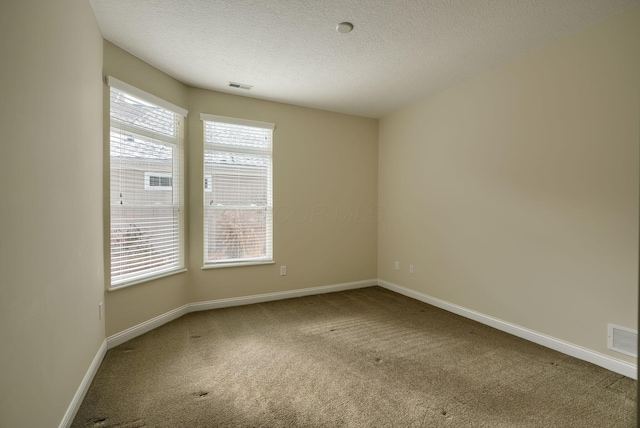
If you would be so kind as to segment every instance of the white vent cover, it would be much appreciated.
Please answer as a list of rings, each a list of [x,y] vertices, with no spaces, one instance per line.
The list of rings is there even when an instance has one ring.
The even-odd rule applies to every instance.
[[[638,332],[635,330],[611,324],[608,324],[608,348],[621,353],[637,358]]]

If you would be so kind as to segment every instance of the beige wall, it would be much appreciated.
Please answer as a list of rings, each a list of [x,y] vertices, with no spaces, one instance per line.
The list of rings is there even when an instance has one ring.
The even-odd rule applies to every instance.
[[[0,5],[0,132],[0,196],[2,200],[0,258],[0,426],[57,426],[105,336],[105,324],[98,319],[98,303],[105,297],[108,336],[190,302],[310,287],[373,278],[377,272],[381,278],[610,355],[636,362],[605,349],[607,321],[635,328],[637,316],[639,80],[640,13],[637,8],[387,117],[380,124],[379,152],[377,121],[246,98],[187,87],[107,42],[103,43],[88,2],[74,0],[48,2],[25,0]],[[189,272],[104,294],[108,272],[108,225],[107,183],[103,122],[108,123],[107,87],[100,81],[103,72],[191,110],[187,138]],[[275,265],[201,270],[202,139],[200,111],[276,123],[274,150]],[[383,219],[377,229],[375,212],[378,194]],[[288,276],[278,276],[278,265],[287,264]],[[402,261],[402,271],[393,271],[394,260]],[[415,275],[405,271],[409,263],[416,264]]]
[[[23,0],[0,3],[0,193],[0,397],[0,427],[57,427],[105,337],[104,324],[98,317],[98,304],[103,300],[102,217],[102,38],[88,1],[62,0],[54,2]]]
[[[187,303],[188,272],[170,276],[121,289],[106,292],[106,333],[107,337],[177,308]],[[186,108],[188,103],[186,86],[169,76],[105,40],[104,45],[104,63],[103,72],[105,76],[111,76],[179,106]],[[110,214],[109,203],[109,146],[108,142],[109,114],[109,88],[105,83],[103,87],[104,125],[104,219],[104,243],[105,289],[110,285],[110,257],[109,224]],[[184,139],[188,140],[188,131]]]
[[[379,150],[379,193],[380,211],[378,272],[379,278],[626,361],[636,360],[606,349],[608,322],[636,329],[637,324],[640,73],[640,9],[636,8],[381,119]],[[408,274],[408,264],[415,264],[415,274]],[[394,271],[395,260],[401,261],[401,271]]]
[[[188,303],[313,287],[375,278],[377,273],[377,226],[376,222],[377,188],[377,120],[345,115],[198,89],[189,88],[105,40],[104,51],[104,73],[188,109],[186,147],[188,272],[110,292],[106,296],[106,334],[110,336]],[[275,123],[274,140],[274,265],[255,266],[202,270],[203,241],[202,236],[202,124],[200,112]],[[104,226],[106,279],[109,275],[108,226]],[[108,87],[104,86],[104,121],[108,123]],[[279,276],[279,265],[287,265],[287,276]],[[105,174],[104,196],[108,199],[109,183]],[[105,171],[108,171],[108,151],[105,143]],[[104,215],[108,219],[108,200],[105,199]]]
[[[189,273],[191,302],[275,292],[376,278],[377,225],[375,219],[377,200],[377,120],[357,117],[192,88],[189,92],[189,201],[190,254]],[[203,247],[202,232],[202,147],[203,133],[200,112],[275,123],[273,152],[274,220],[274,265],[253,266],[202,270]],[[279,265],[287,265],[287,276],[279,276]]]

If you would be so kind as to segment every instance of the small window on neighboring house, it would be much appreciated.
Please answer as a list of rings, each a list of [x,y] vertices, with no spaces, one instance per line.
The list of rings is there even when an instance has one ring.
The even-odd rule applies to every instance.
[[[204,188],[205,192],[211,192],[212,190],[212,176],[210,175],[205,175],[204,180]]]
[[[110,97],[110,267],[111,290],[182,271],[185,267],[184,206],[183,143],[185,110],[168,102],[115,79],[109,77]]]
[[[145,172],[145,178],[144,176],[145,184],[145,190],[172,190],[172,173]]]

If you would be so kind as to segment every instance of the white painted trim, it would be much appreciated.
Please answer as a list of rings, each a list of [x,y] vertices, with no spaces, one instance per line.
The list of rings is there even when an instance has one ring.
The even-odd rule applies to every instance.
[[[637,380],[637,365],[623,361],[607,355],[528,329],[466,308],[387,281],[378,279],[378,285],[387,289],[473,320],[513,335],[571,356],[594,364],[612,371]]]
[[[264,129],[273,130],[275,129],[275,124],[271,123],[238,118],[222,116],[204,113],[200,113],[200,119],[203,121],[216,122],[237,125],[245,126]]]
[[[360,281],[352,282],[272,293],[208,301],[187,304],[171,311],[165,313],[111,336],[106,339],[108,350],[136,337],[148,332],[164,324],[174,320],[190,312],[200,311],[220,308],[244,305],[311,295],[361,288],[377,285],[378,283],[377,279],[372,279]]]
[[[279,292],[223,299],[194,303],[189,305],[190,309],[189,312],[208,310],[229,307],[245,305],[285,299],[313,295],[314,295],[367,287],[377,285],[377,279],[367,280],[316,287]]]
[[[481,323],[579,359],[586,361],[631,378],[637,379],[637,365],[543,334],[499,319],[425,294],[390,282],[378,279],[360,281],[286,291],[208,301],[187,304],[111,336],[106,339],[107,349],[112,348],[191,312],[252,304],[298,297],[362,288],[377,285],[390,290]]]
[[[100,347],[76,392],[62,420],[59,425],[59,428],[66,428],[70,427],[77,413],[97,371],[98,370],[107,350],[107,342],[105,338]]]
[[[270,260],[261,260],[245,261],[222,263],[205,263],[201,268],[202,270],[223,268],[236,267],[248,266],[263,265],[275,264],[274,260],[268,259]]]
[[[183,108],[163,99],[117,79],[111,76],[106,76],[106,82],[108,86],[113,87],[119,90],[127,93],[144,101],[157,105],[183,117],[187,117],[189,111]]]
[[[372,279],[360,281],[248,296],[216,300],[187,304],[116,334],[105,339],[83,379],[58,428],[69,428],[108,349],[112,348],[191,312],[251,304],[367,287],[376,285],[484,324],[513,335],[599,366],[637,380],[637,366],[632,364],[526,328],[492,317],[393,283],[379,279]]]
[[[188,313],[189,305],[184,305],[180,307],[155,317],[144,322],[108,337],[106,340],[107,344],[107,349],[110,349],[136,337],[148,332],[160,326],[176,319]]]

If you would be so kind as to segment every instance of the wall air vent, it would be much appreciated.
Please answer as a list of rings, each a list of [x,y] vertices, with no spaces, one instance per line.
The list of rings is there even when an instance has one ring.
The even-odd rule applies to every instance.
[[[235,82],[229,82],[229,86],[235,88],[246,90],[250,90],[252,87],[252,85],[243,84]]]
[[[608,324],[608,348],[621,353],[637,358],[638,350],[638,331],[612,324]]]

